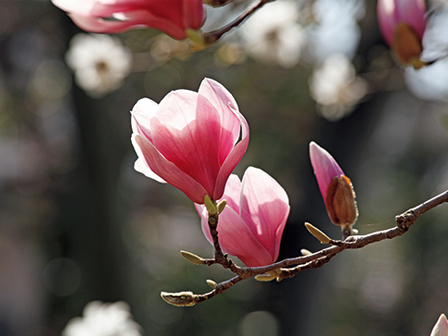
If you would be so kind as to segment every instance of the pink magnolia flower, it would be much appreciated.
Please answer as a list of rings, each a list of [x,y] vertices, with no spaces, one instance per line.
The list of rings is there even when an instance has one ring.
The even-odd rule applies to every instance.
[[[237,104],[233,97],[220,83],[206,78],[202,82],[198,91],[178,90],[170,92],[159,104],[147,98],[143,98],[137,102],[132,111],[132,142],[138,156],[135,166],[136,170],[160,182],[166,182],[181,190],[195,203],[204,204],[204,195],[208,194],[211,200],[216,200],[222,197],[227,179],[246,151],[249,140],[249,126],[243,116],[239,113]]]
[[[441,314],[439,318],[431,332],[430,336],[448,336],[448,321],[445,315],[446,314]]]
[[[227,202],[227,206],[219,216],[218,226],[217,226],[219,241],[224,252],[238,257],[245,265],[252,267],[269,265],[277,260],[282,235],[290,209],[288,197],[285,191],[273,178],[263,171],[250,166],[246,171],[241,182],[237,176],[232,174],[227,183],[223,197]],[[202,205],[195,205],[201,218],[203,233],[212,244],[212,238],[209,230],[207,209]]]
[[[426,9],[425,0],[378,0],[377,11],[379,26],[386,41],[392,48],[398,60],[406,65],[411,65],[418,69],[426,64],[418,58],[422,51],[422,40],[426,27]]]
[[[84,30],[91,32],[102,33],[115,33],[124,31],[129,29],[143,27],[150,27],[158,29],[177,39],[183,39],[187,37],[186,32],[187,29],[197,30],[201,27],[205,19],[205,14],[202,0],[52,0],[54,5],[68,12],[74,23]]]
[[[353,188],[349,178],[344,173],[333,157],[325,150],[314,142],[310,142],[310,157],[312,166],[323,198],[326,206],[327,211],[332,222],[338,225],[350,227],[356,221],[358,214]]]

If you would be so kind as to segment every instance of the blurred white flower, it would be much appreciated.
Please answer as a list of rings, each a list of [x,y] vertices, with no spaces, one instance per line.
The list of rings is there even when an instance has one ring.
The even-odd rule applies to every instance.
[[[95,98],[100,98],[104,96],[108,93],[119,88],[123,83],[124,78],[129,74],[131,68],[132,56],[129,50],[122,45],[120,39],[108,35],[92,34],[86,34],[80,33],[73,37],[70,43],[70,47],[66,54],[66,61],[70,68],[74,71],[76,83],[90,95]]]
[[[297,5],[293,2],[280,0],[266,5],[250,17],[241,27],[240,31],[246,51],[251,57],[267,62],[276,63],[283,67],[288,68],[294,67],[298,63],[302,48],[305,42],[305,35],[302,28],[297,21],[298,15]]]
[[[365,80],[356,76],[356,72],[350,60],[344,54],[334,54],[326,59],[320,68],[314,69],[309,85],[312,98],[318,103],[318,110],[327,120],[335,121],[349,114],[360,100],[367,92],[368,88]]]
[[[411,92],[420,99],[436,100],[448,102],[448,58],[443,58],[438,60],[434,63],[417,70],[411,67],[407,67],[405,70],[405,81]]]
[[[127,303],[123,302],[109,303],[103,303],[99,301],[93,301],[87,304],[83,312],[83,317],[77,317],[70,320],[62,333],[62,336],[140,336],[141,334],[139,325],[133,321],[130,313],[130,309]]]
[[[316,22],[308,26],[307,30],[308,38],[310,42],[310,49],[311,57],[309,61],[312,63],[316,61],[321,62],[331,55],[337,53],[344,54],[350,58],[354,57],[361,35],[361,31],[356,21],[363,17],[365,12],[364,4],[364,0],[316,0],[313,5],[312,10]]]

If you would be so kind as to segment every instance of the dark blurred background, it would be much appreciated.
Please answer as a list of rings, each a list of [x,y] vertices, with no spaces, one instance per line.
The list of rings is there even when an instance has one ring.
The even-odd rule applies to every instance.
[[[395,63],[376,26],[375,1],[335,1],[338,8],[316,9],[318,1],[298,2],[300,33],[296,44],[302,47],[296,59],[283,61],[278,56],[260,57],[247,47],[256,32],[231,33],[222,43],[192,54],[184,43],[174,41],[154,30],[134,30],[116,36],[132,55],[132,70],[117,90],[93,95],[76,84],[65,57],[72,37],[81,32],[64,13],[47,1],[0,1],[0,336],[59,335],[70,319],[82,315],[83,307],[92,300],[129,302],[133,316],[147,335],[194,336],[204,335],[399,336],[428,335],[441,312],[448,312],[448,246],[448,210],[444,205],[424,215],[405,236],[352,251],[345,251],[320,270],[310,270],[278,283],[260,283],[250,278],[211,300],[191,308],[179,308],[168,305],[159,297],[160,292],[190,290],[199,294],[210,290],[205,280],[223,281],[232,275],[218,267],[198,267],[180,258],[179,249],[207,257],[214,251],[204,237],[193,204],[175,188],[155,182],[134,171],[135,154],[131,144],[130,110],[139,98],[149,97],[158,103],[169,91],[182,88],[196,90],[204,76],[218,80],[233,94],[250,126],[251,138],[248,150],[235,172],[241,177],[248,165],[262,168],[277,180],[290,196],[291,212],[282,241],[280,258],[298,256],[303,248],[315,251],[323,247],[303,228],[307,220],[334,238],[339,238],[339,228],[330,223],[308,159],[308,142],[315,141],[334,156],[355,186],[360,214],[356,227],[363,234],[394,226],[394,216],[448,188],[448,110],[443,92],[432,101],[424,100],[415,85],[411,93],[405,71]],[[246,3],[239,1],[232,7],[209,15],[210,24],[220,24],[219,19],[232,17]],[[334,75],[319,74],[326,59],[335,54],[340,55]],[[350,15],[327,18],[321,12],[340,13],[348,2]],[[337,72],[348,66],[348,75]],[[332,93],[337,100],[325,101]],[[337,88],[319,89],[326,84]]]

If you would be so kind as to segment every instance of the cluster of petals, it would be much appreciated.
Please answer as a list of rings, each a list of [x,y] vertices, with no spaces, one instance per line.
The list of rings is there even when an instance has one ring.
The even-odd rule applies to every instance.
[[[86,31],[100,33],[115,33],[134,28],[145,27],[155,28],[160,30],[177,39],[185,39],[187,29],[197,30],[201,27],[205,19],[205,14],[203,0],[170,0],[168,4],[166,0],[52,0],[53,4],[65,11],[68,12],[75,24]]]
[[[417,68],[423,65],[419,61],[419,57],[422,51],[422,40],[426,27],[426,9],[425,0],[378,0],[377,11],[379,26],[386,41],[393,49],[399,61],[407,65],[412,65]]]
[[[147,98],[139,99],[132,111],[132,142],[138,156],[135,166],[136,170],[160,182],[166,182],[181,190],[195,203],[203,204],[205,195],[209,196],[211,200],[217,200],[222,197],[226,183],[230,175],[243,156],[247,148],[249,140],[249,127],[247,122],[238,110],[236,101],[226,88],[216,81],[206,78],[202,82],[198,91],[178,90],[170,92],[159,104]]]
[[[352,224],[356,221],[358,214],[357,206],[355,200],[355,195],[349,178],[344,173],[334,158],[324,149],[314,142],[310,142],[310,160],[323,198],[325,203],[328,214],[333,223],[343,226]]]
[[[448,321],[445,315],[446,314],[441,314],[432,331],[430,335],[431,336],[448,336]]]
[[[218,233],[220,244],[224,252],[236,256],[248,267],[253,267],[269,265],[277,260],[283,231],[289,214],[290,209],[288,197],[285,191],[273,178],[259,168],[249,167],[246,171],[241,182],[237,176],[232,174],[227,183],[223,197],[227,202],[227,206],[219,216]],[[201,218],[203,233],[212,244],[212,239],[208,225],[208,214],[204,205],[195,205]]]

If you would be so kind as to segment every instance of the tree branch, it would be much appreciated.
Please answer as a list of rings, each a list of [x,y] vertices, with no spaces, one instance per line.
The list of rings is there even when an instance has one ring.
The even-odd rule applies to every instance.
[[[203,294],[194,294],[191,292],[167,293],[161,293],[164,300],[176,306],[189,306],[206,301],[216,295],[224,292],[237,283],[241,281],[257,275],[268,274],[273,276],[269,280],[277,279],[278,281],[295,276],[299,272],[312,268],[319,268],[326,264],[337,254],[347,249],[359,249],[376,242],[394,238],[405,234],[421,215],[439,205],[448,202],[448,190],[414,207],[395,217],[396,226],[392,228],[371,233],[364,235],[357,235],[349,236],[345,241],[330,239],[330,246],[314,253],[308,255],[285,259],[267,266],[255,267],[239,267],[225,254],[223,254],[219,243],[217,227],[218,223],[218,215],[209,215],[208,221],[215,249],[214,259],[204,259],[203,265],[219,264],[238,275],[231,279],[218,283],[211,292]]]

